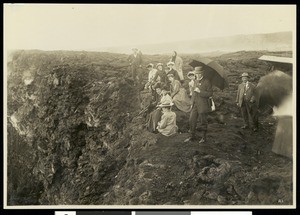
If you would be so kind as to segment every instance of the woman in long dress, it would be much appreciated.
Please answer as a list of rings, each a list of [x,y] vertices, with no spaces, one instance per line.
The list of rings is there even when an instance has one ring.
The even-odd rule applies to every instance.
[[[173,74],[168,74],[168,76],[170,83],[171,95],[173,102],[178,109],[184,112],[190,112],[191,108],[191,101],[187,94],[186,90],[182,87],[180,82],[177,79],[176,81]]]
[[[157,86],[160,86],[156,88],[156,91],[160,98],[160,100],[157,105],[155,110],[154,110],[149,114],[149,118],[147,124],[147,129],[148,131],[156,133],[157,131],[157,126],[159,121],[160,121],[162,114],[161,106],[160,108],[159,105],[166,103],[172,103],[172,99],[170,95],[168,94],[168,90],[164,86],[161,90],[160,85]]]
[[[181,82],[185,81],[184,80],[183,72],[182,69],[183,61],[181,57],[179,56],[178,55],[176,51],[173,51],[173,54],[171,59],[169,60],[172,62],[174,62],[174,66],[176,71],[177,71]]]
[[[169,136],[173,135],[178,132],[178,127],[176,124],[176,114],[173,112],[171,110],[172,103],[164,103],[159,106],[162,108],[162,112],[163,114],[161,118],[161,121],[158,122],[158,124],[157,128],[158,132],[165,136]]]

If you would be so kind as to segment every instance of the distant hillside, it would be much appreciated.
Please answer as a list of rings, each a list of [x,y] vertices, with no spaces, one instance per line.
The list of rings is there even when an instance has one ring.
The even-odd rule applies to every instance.
[[[288,51],[292,50],[292,32],[278,32],[276,33],[262,34],[242,35],[238,35],[226,37],[211,38],[195,40],[185,41],[172,42],[168,43],[150,44],[136,46],[144,53],[154,54],[155,53],[170,53],[173,49],[181,53],[219,53],[241,51],[241,50],[250,51],[258,50],[277,51]],[[128,46],[124,46],[120,47],[109,47],[96,49],[93,51],[102,51],[120,53],[126,53],[130,52],[132,47]]]

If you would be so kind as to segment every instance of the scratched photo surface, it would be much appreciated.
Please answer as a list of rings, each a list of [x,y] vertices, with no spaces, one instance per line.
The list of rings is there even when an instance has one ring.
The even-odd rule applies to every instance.
[[[143,5],[27,4],[4,4],[4,156],[4,207],[9,208],[63,207],[82,208],[220,208],[227,206],[234,208],[295,208],[295,126],[296,82],[295,75],[296,5]]]

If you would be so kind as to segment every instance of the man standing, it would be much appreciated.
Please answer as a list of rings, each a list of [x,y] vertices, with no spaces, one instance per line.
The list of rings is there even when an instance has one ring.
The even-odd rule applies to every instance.
[[[137,81],[141,82],[141,77],[142,59],[142,53],[136,48],[134,48],[132,49],[133,53],[128,58],[129,63],[130,65],[132,76],[133,79],[135,84],[138,83]]]
[[[201,126],[200,128],[203,133],[202,139],[198,143],[202,143],[206,142],[207,124],[208,126],[207,115],[210,111],[211,113],[211,107],[209,99],[209,97],[211,97],[213,93],[212,88],[212,86],[209,80],[204,77],[204,72],[201,67],[195,67],[194,73],[196,77],[196,79],[194,83],[194,90],[192,94],[192,110],[191,110],[189,122],[190,122],[190,132],[191,136],[183,142],[195,141],[196,139],[196,130],[198,118],[200,118],[200,122]]]
[[[255,103],[255,99],[254,95],[255,85],[250,82],[249,81],[249,77],[248,73],[243,73],[241,77],[242,78],[242,82],[239,86],[238,88],[236,100],[236,104],[240,107],[242,116],[244,120],[244,124],[241,128],[245,129],[249,128],[249,116],[252,120],[253,124],[253,131],[257,131],[258,127],[258,119],[257,106]]]

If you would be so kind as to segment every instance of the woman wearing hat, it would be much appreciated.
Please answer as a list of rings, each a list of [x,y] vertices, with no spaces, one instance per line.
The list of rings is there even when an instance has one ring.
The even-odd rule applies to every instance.
[[[156,77],[157,70],[155,69],[153,64],[151,63],[149,64],[148,64],[146,68],[149,70],[148,78],[148,82],[151,83],[153,82],[155,75]]]
[[[194,71],[189,71],[187,75],[188,79],[190,79],[190,81],[188,85],[189,87],[189,94],[191,98],[192,96],[192,94],[194,90],[195,76],[195,75]]]
[[[155,105],[156,105],[156,109],[149,114],[149,118],[147,122],[147,127],[148,131],[152,132],[156,132],[157,130],[157,125],[161,118],[162,112],[160,107],[159,106],[160,104],[167,103],[172,103],[172,99],[168,93],[170,92],[164,87],[161,88],[160,85],[157,85],[156,92],[158,96],[159,100]]]
[[[146,67],[149,71],[148,76],[148,80],[146,84],[145,85],[144,89],[149,89],[154,97],[155,95],[154,81],[153,81],[155,74],[156,76],[157,70],[153,67],[155,66],[151,63],[146,66]]]
[[[174,62],[168,62],[167,65],[168,70],[167,71],[167,75],[172,74],[173,74],[175,79],[179,81],[180,79],[178,72],[174,69],[174,64],[175,66]]]
[[[168,77],[170,82],[170,86],[171,96],[173,100],[173,102],[178,109],[184,112],[189,112],[191,109],[191,103],[190,99],[187,94],[186,90],[182,87],[180,82],[177,80],[175,78],[173,74],[169,74],[167,75]]]
[[[244,122],[244,126],[243,124],[242,129],[250,128],[249,127],[250,122],[249,117],[249,115],[253,123],[253,130],[257,132],[258,126],[258,118],[257,107],[255,103],[255,99],[254,94],[255,86],[253,83],[249,82],[249,77],[248,73],[244,73],[241,75],[242,81],[242,82],[238,87],[236,102],[237,106],[240,107],[242,116],[243,116]]]
[[[178,80],[183,81],[184,81],[183,71],[182,70],[183,61],[181,57],[179,56],[178,55],[176,51],[173,51],[173,54],[171,59],[169,60],[172,62],[174,62],[174,68],[178,73],[180,79]]]
[[[157,71],[153,79],[154,83],[154,84],[159,83],[161,83],[163,86],[168,84],[168,80],[167,75],[165,72],[164,70],[163,72],[163,65],[162,63],[158,63],[156,66]]]
[[[176,115],[175,113],[171,111],[171,105],[172,107],[173,103],[166,102],[161,104],[160,103],[159,107],[162,108],[162,113],[161,121],[158,122],[158,124],[157,128],[158,132],[165,136],[170,136],[175,134],[176,133],[177,133],[178,128],[176,124]]]

